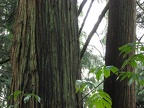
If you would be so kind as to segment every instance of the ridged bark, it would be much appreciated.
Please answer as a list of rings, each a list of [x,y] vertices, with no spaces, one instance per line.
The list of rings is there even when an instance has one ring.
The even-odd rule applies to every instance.
[[[78,98],[75,91],[75,81],[80,77],[79,70],[79,46],[77,13],[76,0],[19,0],[18,5],[18,10],[16,18],[16,21],[14,29],[15,33],[13,41],[11,56],[12,68],[12,86],[11,91],[12,93],[16,91],[21,91],[25,94],[29,93],[33,93],[41,98],[41,102],[39,104],[35,98],[31,98],[26,104],[23,100],[25,96],[22,94],[17,97],[17,99],[12,98],[10,103],[15,105],[18,104],[18,108],[73,108],[77,105]]]
[[[108,31],[106,45],[106,57],[105,61],[106,65],[113,65],[119,68],[120,68],[124,60],[122,56],[120,56],[120,50],[119,52],[118,48],[128,43],[134,42],[136,37],[135,32],[136,6],[136,0],[110,0],[109,3],[109,14]],[[121,81],[116,81],[116,77],[117,76],[113,75],[109,78],[108,78],[104,84],[104,90],[111,96],[112,100],[112,108],[136,108],[135,97],[135,88],[133,83],[131,86],[126,85],[128,84],[127,80]],[[128,67],[125,67],[124,71],[134,71],[131,67],[127,66]],[[131,55],[133,54],[135,53],[131,53]]]

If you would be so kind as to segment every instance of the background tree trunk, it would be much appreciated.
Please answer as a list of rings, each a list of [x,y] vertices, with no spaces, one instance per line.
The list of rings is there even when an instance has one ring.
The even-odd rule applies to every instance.
[[[106,45],[106,57],[105,61],[106,65],[113,65],[119,68],[120,68],[122,64],[124,61],[123,57],[119,55],[120,53],[121,52],[117,49],[120,47],[128,43],[136,41],[135,40],[135,21],[136,11],[136,0],[110,0],[109,3],[109,14],[108,31]],[[129,86],[127,84],[127,80],[121,81],[123,82],[117,81],[116,80],[116,76],[112,75],[104,84],[104,90],[111,96],[112,100],[112,108],[136,108],[135,103],[135,88],[133,83],[131,86]],[[123,70],[126,71],[132,71],[134,70],[130,67],[127,67]]]
[[[79,70],[79,53],[78,28],[76,0],[19,0],[18,5],[18,10],[16,18],[15,29],[15,33],[13,41],[11,56],[12,68],[12,84],[11,91],[12,93],[19,90],[25,94],[29,93],[33,93],[41,97],[41,101],[39,104],[35,98],[32,98],[26,103],[23,102],[24,96],[23,94],[19,95],[15,101],[13,97],[10,103],[15,105],[19,103],[18,107],[21,108],[74,108],[78,100],[78,97],[76,97],[75,86],[75,81],[80,77]]]

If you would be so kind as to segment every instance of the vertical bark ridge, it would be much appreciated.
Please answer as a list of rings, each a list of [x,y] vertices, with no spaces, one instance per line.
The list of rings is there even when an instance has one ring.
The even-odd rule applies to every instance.
[[[19,108],[74,108],[76,104],[75,79],[79,78],[79,53],[78,30],[78,24],[77,17],[76,0],[33,0],[19,0],[17,19],[15,27],[15,33],[14,40],[12,48],[12,59],[13,79],[11,92],[18,90],[22,91],[25,93],[33,93],[41,97],[41,101],[39,104],[35,98],[31,98],[29,102],[25,103],[23,101],[24,96],[21,95],[14,101],[10,103],[15,104],[20,101]]]
[[[119,68],[120,68],[125,59],[121,56],[119,55],[120,53],[121,52],[117,49],[120,47],[128,43],[135,42],[135,18],[135,9],[136,1],[134,0],[110,0],[109,17],[108,31],[106,45],[106,60],[105,58],[106,65],[113,65]],[[112,100],[113,103],[112,108],[135,108],[135,93],[134,84],[133,84],[130,86],[127,85],[127,79],[121,82],[120,81],[116,81],[116,76],[112,75],[104,84],[104,90],[111,96]],[[127,67],[123,70],[126,71],[132,71],[134,70],[130,67]],[[129,54],[128,57],[130,56]]]

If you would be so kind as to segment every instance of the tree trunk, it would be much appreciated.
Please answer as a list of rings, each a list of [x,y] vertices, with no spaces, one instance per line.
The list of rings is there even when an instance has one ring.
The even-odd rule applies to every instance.
[[[12,68],[12,84],[11,91],[12,93],[16,91],[22,91],[23,93],[19,95],[16,99],[12,98],[10,103],[14,105],[18,104],[18,108],[75,108],[78,100],[78,96],[76,95],[75,88],[75,83],[76,79],[80,78],[79,63],[79,53],[78,28],[76,0],[19,0],[18,5],[18,10],[16,18],[16,21],[14,29],[15,33],[13,41],[11,56]],[[33,96],[27,103],[24,103],[24,94],[30,94],[33,93],[41,98],[41,102],[39,104]]]
[[[136,4],[136,0],[110,0],[109,9],[109,14],[108,31],[106,45],[106,57],[105,62],[107,66],[109,65],[113,65],[119,68],[120,68],[124,60],[122,56],[120,56],[120,50],[119,52],[118,48],[125,44],[130,43],[135,41],[135,26]],[[129,86],[127,84],[127,79],[123,81],[116,81],[117,76],[113,75],[109,78],[108,78],[104,84],[104,91],[108,93],[111,96],[112,100],[112,108],[136,108],[135,104],[135,88],[133,83],[131,86]],[[131,67],[127,66],[128,67],[125,67],[124,71],[134,71]]]

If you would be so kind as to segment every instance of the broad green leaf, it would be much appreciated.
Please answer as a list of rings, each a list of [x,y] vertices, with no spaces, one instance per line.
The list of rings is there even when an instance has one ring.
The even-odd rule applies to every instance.
[[[137,66],[137,62],[135,60],[131,60],[128,64],[131,66],[136,68]]]
[[[102,90],[98,90],[99,93],[101,97],[107,101],[107,104],[108,102],[111,106],[112,104],[112,102],[110,97],[107,93]]]
[[[107,66],[106,68],[117,75],[118,75],[118,68],[114,66]]]
[[[122,46],[118,49],[122,52],[120,54],[124,53],[123,57],[126,57],[127,54],[131,52],[135,49],[135,43],[129,43],[127,44]]]
[[[105,77],[108,78],[110,75],[110,70],[105,67],[107,66],[104,66],[103,71]]]
[[[131,56],[126,60],[124,61],[121,67],[122,70],[131,60],[132,60],[134,56],[133,55]]]
[[[98,90],[97,92],[95,91],[93,95],[89,98],[88,102],[89,104],[89,108],[95,108],[93,107],[100,108],[111,108],[112,103],[111,100],[110,96],[102,90]]]
[[[134,74],[131,72],[123,72],[118,76],[120,77],[120,81],[121,81],[132,76]]]
[[[111,108],[111,105],[106,101],[108,100],[103,99],[101,100],[105,107],[103,108]]]
[[[99,69],[96,73],[96,79],[99,81],[101,77],[102,73],[102,69]]]
[[[137,56],[134,58],[138,61],[144,62],[144,54],[141,53],[141,54],[134,55]]]
[[[130,85],[138,78],[137,75],[138,74],[132,73],[129,79],[128,84],[129,85]]]

